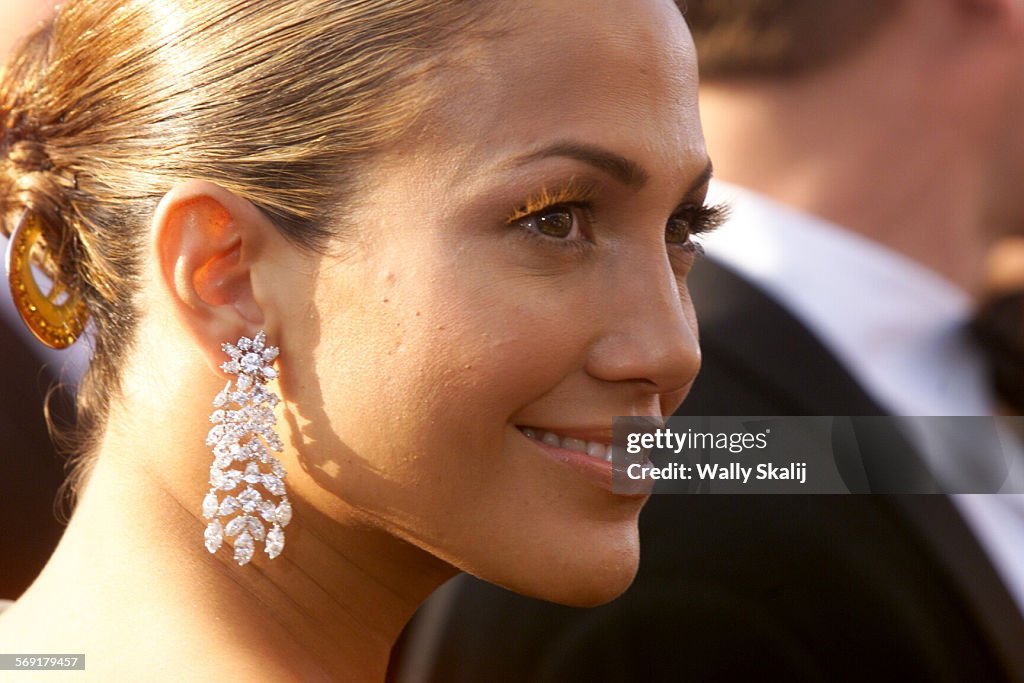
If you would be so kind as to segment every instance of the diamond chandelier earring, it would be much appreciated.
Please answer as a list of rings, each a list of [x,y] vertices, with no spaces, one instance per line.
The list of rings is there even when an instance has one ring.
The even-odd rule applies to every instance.
[[[261,329],[252,339],[243,336],[236,344],[223,344],[222,349],[230,358],[220,366],[226,373],[237,376],[233,388],[231,380],[214,399],[210,420],[213,424],[205,443],[213,449],[214,460],[210,470],[210,489],[202,504],[203,515],[209,521],[205,533],[205,545],[210,553],[216,553],[227,538],[233,548],[234,558],[240,566],[248,563],[254,554],[256,542],[264,542],[264,550],[271,560],[282,552],[285,540],[284,531],[293,514],[284,483],[285,469],[270,451],[281,452],[283,447],[274,427],[275,421],[274,408],[280,401],[279,396],[265,388],[265,384],[279,375],[272,365],[279,354],[279,347],[267,346],[265,334]]]

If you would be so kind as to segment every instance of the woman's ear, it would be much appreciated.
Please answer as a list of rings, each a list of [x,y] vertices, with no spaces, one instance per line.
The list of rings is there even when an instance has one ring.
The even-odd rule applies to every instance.
[[[265,310],[256,296],[253,280],[253,266],[263,252],[265,243],[277,231],[270,220],[250,202],[213,183],[198,181],[189,181],[174,188],[163,197],[153,217],[153,235],[161,284],[171,300],[175,313],[196,338],[200,348],[209,349],[211,366],[220,367],[220,343],[251,335],[266,325]]]

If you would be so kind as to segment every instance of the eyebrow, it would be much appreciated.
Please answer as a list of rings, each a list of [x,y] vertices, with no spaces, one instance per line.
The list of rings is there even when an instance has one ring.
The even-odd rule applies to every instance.
[[[690,194],[707,185],[711,180],[714,174],[714,169],[712,161],[709,159],[704,169],[691,185],[686,194]]]
[[[648,182],[650,177],[646,170],[630,159],[614,152],[596,146],[575,142],[559,142],[516,159],[512,164],[518,166],[553,157],[564,157],[583,162],[607,173],[626,186],[639,189]],[[713,174],[713,165],[709,160],[707,165],[691,186],[687,193],[692,193],[709,182]]]

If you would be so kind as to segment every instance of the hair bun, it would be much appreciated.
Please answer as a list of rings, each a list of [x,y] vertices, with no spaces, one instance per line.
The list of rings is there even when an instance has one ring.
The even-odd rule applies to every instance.
[[[67,200],[66,192],[74,187],[74,179],[57,172],[44,143],[38,137],[20,137],[21,130],[4,130],[2,147],[3,159],[2,164],[7,186],[4,199],[7,204],[7,214],[27,209],[38,212],[50,229],[57,228],[61,218],[61,208]]]
[[[80,295],[81,281],[77,272],[77,233],[72,215],[70,190],[74,189],[75,179],[57,168],[50,156],[43,132],[33,109],[35,99],[39,97],[38,76],[45,63],[39,60],[40,50],[26,49],[33,54],[27,59],[23,54],[15,57],[3,75],[2,104],[0,108],[0,211],[4,232],[11,236],[7,260],[8,278],[16,308],[28,327],[41,342],[54,348],[63,348],[74,342],[83,331],[89,311]],[[39,267],[54,283],[49,287],[40,287],[30,269],[33,265]],[[29,48],[42,39],[36,34],[24,47]]]
[[[62,257],[68,242],[73,239],[73,226],[67,225],[65,207],[69,199],[68,192],[74,185],[74,181],[57,172],[43,141],[36,135],[36,131],[21,123],[0,131],[0,200],[3,206],[4,230],[9,235],[26,211],[33,213],[41,222],[47,254],[37,265],[42,266],[49,276],[54,277],[68,266]]]
[[[13,170],[19,171],[24,174],[43,172],[51,170],[53,166],[42,142],[32,139],[21,139],[7,146],[7,158],[11,164]]]
[[[49,154],[45,123],[53,118],[52,112],[46,112],[44,78],[49,66],[49,55],[52,24],[45,24],[22,43],[11,55],[0,78],[0,202],[3,210],[4,232],[9,234],[25,210],[35,211],[45,226],[47,242],[58,250],[66,232],[61,219],[62,209],[68,201],[67,191],[75,185],[74,178],[60,173]]]

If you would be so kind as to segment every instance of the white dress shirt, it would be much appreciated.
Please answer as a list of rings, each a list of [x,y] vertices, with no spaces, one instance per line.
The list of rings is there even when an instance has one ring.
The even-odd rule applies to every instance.
[[[972,305],[969,295],[945,278],[899,253],[820,218],[814,217],[742,188],[715,181],[709,200],[728,203],[732,211],[728,223],[703,241],[709,255],[757,285],[789,310],[828,348],[873,399],[895,416],[981,416],[993,414],[994,405],[983,360],[965,333]],[[1024,612],[1024,495],[959,494],[952,497],[1005,581],[1020,609]],[[1022,476],[1018,444],[1005,433],[999,433],[1004,449],[1016,467],[1010,477]],[[914,440],[927,442],[936,439],[934,431],[918,429],[908,421]],[[955,462],[930,462],[934,469],[955,468]],[[942,448],[924,448],[934,455]]]

